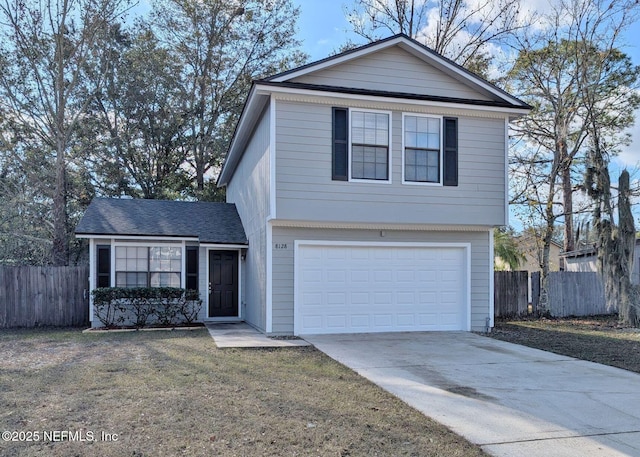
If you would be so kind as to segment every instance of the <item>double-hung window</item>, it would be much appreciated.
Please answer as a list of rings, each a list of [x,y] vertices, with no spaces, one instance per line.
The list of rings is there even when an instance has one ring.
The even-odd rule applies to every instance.
[[[404,182],[439,183],[441,174],[441,131],[440,118],[411,115],[404,115]]]
[[[389,181],[389,113],[351,110],[351,179],[360,180],[372,180]]]
[[[449,186],[457,186],[457,118],[446,118],[424,115],[404,114],[403,119],[403,183],[438,184]]]
[[[390,181],[390,164],[391,160],[390,145],[390,126],[391,114],[387,112],[368,110],[341,108],[333,108],[333,130],[332,179],[345,181],[352,180],[359,180]]]
[[[392,165],[391,132],[391,112],[338,107],[333,107],[332,112],[332,181],[376,181],[390,183]],[[404,113],[402,117],[402,132],[395,132],[402,135],[402,183],[407,184],[458,186],[458,119],[454,117],[443,117],[425,114]]]
[[[115,277],[116,287],[181,287],[182,255],[182,247],[166,246],[115,246]]]

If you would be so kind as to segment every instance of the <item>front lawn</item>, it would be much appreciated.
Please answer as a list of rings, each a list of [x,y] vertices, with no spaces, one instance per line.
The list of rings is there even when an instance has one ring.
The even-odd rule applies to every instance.
[[[496,326],[488,336],[498,339],[544,350],[581,359],[608,365],[640,373],[640,329],[622,327],[618,325],[616,316],[601,316],[597,317],[508,321],[496,322]]]
[[[313,348],[245,349],[217,349],[206,330],[91,334],[68,330],[0,330],[0,432],[13,432],[9,439],[25,440],[31,437],[31,442],[0,441],[0,455],[8,456],[295,456],[482,456],[482,451]]]

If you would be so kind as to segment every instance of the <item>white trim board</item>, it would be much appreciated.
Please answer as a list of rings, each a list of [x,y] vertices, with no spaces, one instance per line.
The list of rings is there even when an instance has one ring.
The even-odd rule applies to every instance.
[[[439,108],[462,109],[466,111],[483,111],[495,113],[507,114],[518,117],[528,114],[531,110],[527,108],[492,106],[449,102],[443,102],[405,98],[387,97],[376,95],[352,94],[340,92],[324,91],[266,85],[261,86],[257,83],[262,93],[267,94],[287,94],[310,97],[314,97],[317,99],[327,98],[366,101],[377,103],[388,103],[411,105],[430,106]]]

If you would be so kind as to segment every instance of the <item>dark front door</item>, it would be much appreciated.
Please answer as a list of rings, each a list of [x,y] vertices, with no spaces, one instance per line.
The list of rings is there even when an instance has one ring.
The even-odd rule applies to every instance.
[[[209,317],[238,317],[238,251],[209,251]]]

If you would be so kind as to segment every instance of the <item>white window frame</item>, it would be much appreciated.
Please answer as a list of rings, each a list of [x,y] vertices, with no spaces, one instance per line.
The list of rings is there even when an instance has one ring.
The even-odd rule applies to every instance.
[[[174,243],[176,242],[168,243],[159,241],[153,242],[154,241],[140,242],[127,242],[111,241],[111,286],[116,288],[116,276],[117,272],[116,267],[116,247],[145,247],[149,248],[156,247],[162,247],[179,248],[181,251],[181,259],[180,288],[184,288],[186,284],[186,242]],[[151,273],[147,269],[147,274]]]
[[[348,129],[348,182],[365,183],[371,183],[392,184],[392,128],[393,122],[392,115],[392,111],[361,108],[349,108]],[[385,114],[388,116],[388,156],[387,171],[388,179],[384,180],[368,179],[352,178],[352,148],[353,144],[351,132],[352,132],[352,113],[354,112]]]
[[[443,171],[444,150],[443,145],[444,137],[443,126],[444,128],[443,120],[444,116],[438,115],[415,113],[410,113],[402,112],[402,147],[401,151],[402,159],[402,184],[405,185],[431,186],[442,187],[443,185]],[[409,116],[412,117],[421,117],[425,118],[438,119],[440,126],[439,133],[440,137],[439,154],[439,182],[434,182],[408,181],[405,178],[405,161],[406,157],[405,136],[405,126],[406,122],[405,118]]]

